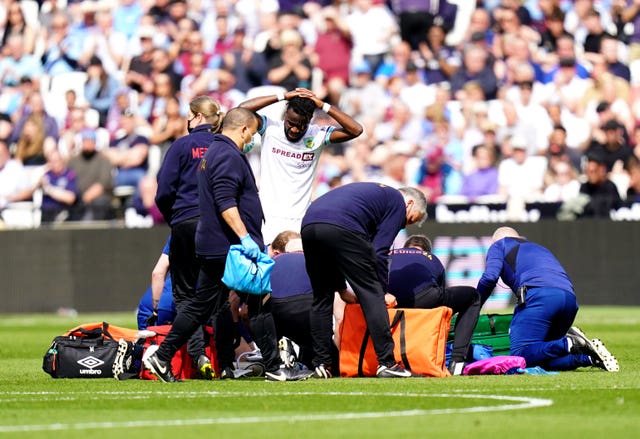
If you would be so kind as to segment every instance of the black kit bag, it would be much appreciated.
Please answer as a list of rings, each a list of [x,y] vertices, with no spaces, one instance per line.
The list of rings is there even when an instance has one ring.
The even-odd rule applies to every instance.
[[[69,332],[70,335],[59,336],[55,337],[43,359],[43,370],[54,378],[114,378],[114,365],[120,349],[120,356],[130,356],[133,349],[132,343],[125,341],[118,342],[108,333],[108,324],[104,323],[104,326],[88,330],[80,327]],[[119,358],[121,363],[123,359]]]

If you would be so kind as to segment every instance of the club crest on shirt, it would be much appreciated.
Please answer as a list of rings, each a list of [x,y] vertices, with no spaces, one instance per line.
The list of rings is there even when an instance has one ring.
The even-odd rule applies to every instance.
[[[309,148],[309,149],[313,147],[313,137],[306,137],[304,138],[303,139],[303,143],[305,146],[305,147]]]
[[[206,168],[206,159],[202,159],[199,168],[200,166],[200,170],[205,170]]]

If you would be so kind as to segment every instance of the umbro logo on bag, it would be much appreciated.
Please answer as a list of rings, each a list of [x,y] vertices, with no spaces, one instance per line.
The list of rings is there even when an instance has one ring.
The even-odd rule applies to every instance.
[[[88,369],[79,369],[80,374],[93,375],[101,375],[102,371],[98,369],[93,369],[100,366],[105,362],[93,356],[89,356],[77,361],[77,363]]]

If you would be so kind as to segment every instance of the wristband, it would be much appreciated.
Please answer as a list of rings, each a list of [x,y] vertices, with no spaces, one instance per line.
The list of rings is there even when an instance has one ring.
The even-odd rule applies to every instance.
[[[277,100],[278,101],[286,100],[285,99],[285,94],[281,91],[276,94]]]
[[[330,104],[325,102],[322,106],[322,110],[327,113],[328,113],[331,107],[331,105]]]

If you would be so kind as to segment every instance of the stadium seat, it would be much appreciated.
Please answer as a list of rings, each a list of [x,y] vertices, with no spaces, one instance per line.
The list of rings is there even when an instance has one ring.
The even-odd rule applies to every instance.
[[[87,108],[85,111],[85,123],[87,127],[92,128],[98,128],[99,124],[99,120],[100,116],[98,111],[96,109],[92,108]]]
[[[63,106],[65,102],[64,96],[67,90],[75,90],[78,105],[83,105],[87,103],[84,94],[84,86],[87,80],[87,73],[80,71],[74,71],[51,76],[50,86],[48,91],[49,95],[57,99],[61,99]]]
[[[39,29],[40,25],[39,18],[39,5],[37,1],[33,0],[21,0],[20,4],[26,23],[31,26],[35,29]]]
[[[43,13],[47,13],[51,12],[52,8],[52,6],[51,2],[47,2],[42,4],[42,7],[41,12]],[[58,10],[65,10],[65,9],[67,5],[67,0],[56,0],[56,5]]]
[[[42,198],[43,194],[41,188],[33,192],[32,201],[26,201],[9,203],[4,210],[0,213],[0,217],[6,228],[23,229],[38,228],[41,223],[41,212],[40,207],[42,203]]]
[[[162,155],[162,151],[159,145],[150,145],[148,152],[148,156],[147,160],[148,164],[148,169],[147,174],[151,176],[156,176],[157,172],[158,172],[161,165]]]
[[[640,85],[640,60],[633,60],[629,65],[631,76],[631,80],[630,82],[632,86],[636,86]]]
[[[110,144],[110,135],[107,129],[102,127],[96,128],[96,150],[100,151],[108,149]]]
[[[6,228],[15,229],[28,229],[40,227],[41,213],[40,208],[36,208],[32,202],[19,202],[8,205],[1,213],[0,216]]]

